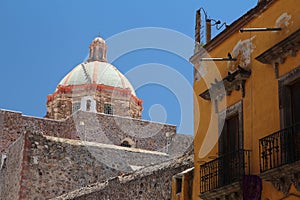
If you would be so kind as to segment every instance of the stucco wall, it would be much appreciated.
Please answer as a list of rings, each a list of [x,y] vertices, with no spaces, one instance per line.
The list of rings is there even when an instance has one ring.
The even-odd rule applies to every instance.
[[[259,12],[255,13],[250,21],[249,16],[240,18],[240,20],[245,22],[241,27],[235,22],[222,33],[205,46],[209,51],[208,53],[210,57],[226,57],[228,51],[232,56],[237,58],[237,62],[206,62],[202,66],[201,70],[206,72],[203,78],[194,81],[194,91],[199,95],[211,87],[211,83],[216,79],[220,80],[220,77],[212,76],[220,73],[221,78],[226,77],[233,66],[239,65],[252,71],[250,78],[245,82],[245,95],[243,98],[241,90],[232,92],[231,94],[226,96],[218,103],[220,111],[225,110],[220,105],[225,102],[227,108],[242,100],[243,106],[244,137],[243,145],[244,149],[251,149],[251,174],[260,174],[259,163],[260,156],[259,149],[259,139],[280,130],[280,116],[278,86],[278,80],[275,76],[273,65],[259,62],[256,58],[264,52],[284,39],[300,28],[299,8],[294,6],[298,2],[295,0],[279,0],[272,3],[263,13]],[[195,109],[195,122],[198,121],[195,125],[195,163],[202,163],[206,161],[211,161],[210,156],[216,156],[218,152],[218,129],[218,118],[214,108],[213,101],[206,100],[198,96],[194,105],[198,110]],[[279,78],[299,65],[300,53],[294,56],[288,55],[283,63],[279,63]],[[263,181],[263,193],[262,198],[266,198],[275,199],[283,197],[282,193],[277,191],[275,188],[265,181]],[[255,27],[281,27],[282,31],[273,32],[269,31],[261,32],[248,32],[240,33],[239,28],[253,28]],[[199,199],[200,187],[200,165],[195,165],[194,190],[194,199]],[[192,59],[196,68],[199,69],[200,55],[196,53]],[[279,19],[283,16],[288,16],[282,25],[278,24]],[[217,119],[216,123],[212,123],[212,116]],[[210,140],[212,136],[216,136],[214,140]],[[213,73],[213,69],[215,69],[218,73]],[[202,149],[202,155],[198,154]],[[214,43],[220,40],[219,44]],[[209,132],[209,125],[212,129]],[[268,1],[261,1],[262,3]]]

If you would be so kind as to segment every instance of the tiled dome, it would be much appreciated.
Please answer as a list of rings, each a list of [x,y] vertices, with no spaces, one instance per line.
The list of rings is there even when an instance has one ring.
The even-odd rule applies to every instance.
[[[100,84],[126,89],[124,88],[128,88],[131,90],[131,94],[135,96],[136,96],[135,91],[131,84],[128,80],[117,68],[110,64],[106,62],[94,61],[90,61],[92,62],[86,62],[78,65],[70,72],[60,81],[59,86],[81,85],[92,84]]]
[[[58,120],[65,119],[70,116],[78,110],[89,112],[105,113],[105,114],[136,118],[140,119],[142,114],[142,100],[137,97],[134,89],[128,80],[116,67],[109,63],[108,63],[106,58],[107,46],[104,40],[100,37],[96,37],[89,46],[89,57],[86,61],[74,67],[59,83],[54,93],[47,96],[47,113],[45,117]]]

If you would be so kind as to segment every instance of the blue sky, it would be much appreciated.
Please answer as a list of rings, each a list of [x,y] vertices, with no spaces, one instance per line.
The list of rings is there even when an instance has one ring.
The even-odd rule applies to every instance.
[[[195,16],[196,10],[202,7],[206,10],[209,16],[215,19],[229,24],[257,4],[257,0],[250,0],[246,1],[234,0],[223,1],[217,0],[187,0],[142,1],[132,0],[122,1],[112,0],[108,1],[90,0],[85,1],[63,0],[42,1],[34,0],[23,1],[9,0],[0,0],[0,48],[1,68],[0,91],[0,108],[19,111],[26,115],[42,117],[46,114],[46,96],[54,91],[60,80],[74,67],[85,59],[88,53],[88,46],[100,31],[101,37],[106,39],[124,31],[136,28],[151,27],[157,27],[170,29],[186,35],[187,37],[194,38]],[[158,84],[148,84],[137,89],[137,95],[144,100],[143,118],[158,121],[165,121],[160,116],[163,107],[166,114],[166,123],[178,125],[178,131],[182,133],[193,134],[193,124],[192,91],[187,89],[185,102],[188,115],[182,116],[180,101],[171,89]],[[145,49],[130,52],[113,61],[113,63],[123,74],[138,66],[150,63],[158,63],[174,69],[188,81],[192,87],[193,66],[186,60],[173,53],[156,49]],[[189,124],[181,125],[181,117],[185,117]],[[181,85],[174,79],[174,87]],[[153,110],[150,118],[149,111],[152,105]],[[109,47],[108,54],[114,50]],[[157,74],[162,76],[167,74],[161,74],[158,70]],[[193,51],[192,47],[189,52]]]

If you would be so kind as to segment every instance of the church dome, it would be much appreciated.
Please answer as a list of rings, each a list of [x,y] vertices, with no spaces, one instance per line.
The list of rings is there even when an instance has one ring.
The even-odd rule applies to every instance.
[[[89,57],[86,61],[74,67],[59,83],[54,93],[47,96],[47,112],[46,117],[59,120],[64,119],[76,112],[78,110],[101,113],[136,118],[141,118],[142,112],[142,100],[137,97],[134,89],[126,77],[113,65],[107,62],[106,56],[107,48],[105,41],[101,37],[96,37],[89,46]]]
[[[126,77],[114,66],[106,62],[94,61],[89,62],[85,62],[78,65],[70,72],[60,81],[59,86],[73,86],[91,84],[95,84],[99,85],[99,84],[125,89],[129,88],[132,95],[136,96],[135,91],[133,87]]]
[[[105,40],[100,37],[96,37],[92,42],[89,47],[90,50],[89,55],[87,62],[82,63],[78,65],[61,80],[56,90],[57,91],[59,87],[64,86],[76,86],[92,84],[108,86],[123,89],[130,89],[132,95],[136,96],[134,89],[128,80],[116,67],[111,64],[107,62],[106,56],[107,48]]]

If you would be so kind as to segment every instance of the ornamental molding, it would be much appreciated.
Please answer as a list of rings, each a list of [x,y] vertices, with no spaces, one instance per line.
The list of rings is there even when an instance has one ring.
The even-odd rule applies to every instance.
[[[290,194],[289,192],[292,185],[294,185],[296,189],[296,190],[300,192],[300,160],[296,162],[290,164],[284,165],[280,167],[269,170],[261,174],[260,175],[260,176],[263,180],[271,182],[274,187],[277,191],[281,191],[286,197]]]
[[[222,200],[241,200],[243,199],[242,186],[240,182],[236,182],[226,186],[210,191],[200,194],[199,197],[205,200],[217,199]]]
[[[299,29],[293,33],[289,36],[283,40],[279,42],[255,58],[255,59],[264,64],[269,64],[273,65],[275,76],[277,78],[279,78],[279,74],[278,70],[279,64],[284,64],[284,63],[288,56],[294,57],[298,54],[297,53],[300,49],[300,29]]]
[[[250,77],[251,73],[250,69],[248,70],[238,66],[237,70],[234,73],[228,72],[228,74],[223,80],[219,81],[215,78],[215,83],[212,83],[210,88],[207,90],[201,93],[199,96],[206,100],[214,100],[215,106],[215,111],[218,112],[217,106],[217,102],[222,100],[225,95],[228,96],[231,95],[232,91],[237,91],[241,90],[243,99],[245,96],[245,86],[246,80]],[[225,90],[225,94],[224,93]]]

